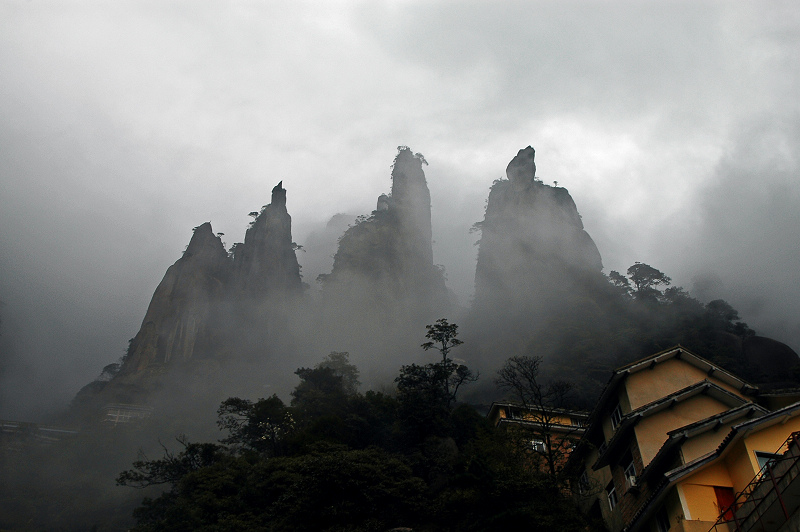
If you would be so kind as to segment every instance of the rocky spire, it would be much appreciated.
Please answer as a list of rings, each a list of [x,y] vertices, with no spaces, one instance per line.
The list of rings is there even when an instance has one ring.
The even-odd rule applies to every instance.
[[[182,257],[171,266],[156,289],[140,329],[132,342],[121,371],[122,374],[137,373],[150,366],[188,360],[194,357],[198,351],[209,347],[203,343],[215,305],[221,301],[224,295],[224,286],[229,274],[230,266],[227,254],[219,237],[214,234],[210,223],[207,222],[195,228],[189,244]]]
[[[478,224],[482,232],[476,270],[476,307],[488,301],[510,301],[545,297],[559,288],[572,286],[583,273],[600,274],[602,263],[598,249],[584,228],[573,199],[565,188],[551,187],[536,179],[535,150],[529,146],[518,152],[506,169],[507,180],[498,181],[491,187],[484,220]]]
[[[118,374],[108,381],[87,386],[76,396],[76,404],[95,405],[104,402],[147,402],[148,390],[152,390],[150,376],[165,374],[174,366],[191,361],[192,367],[201,365],[195,359],[210,360],[231,349],[236,352],[246,351],[248,346],[239,344],[243,327],[259,331],[258,342],[274,341],[276,334],[268,321],[281,314],[281,303],[286,301],[285,296],[301,292],[301,280],[291,233],[291,219],[286,208],[286,191],[280,182],[272,191],[272,201],[260,211],[246,233],[245,243],[234,245],[234,261],[226,252],[219,236],[214,234],[209,222],[197,226],[183,255],[170,267],[156,289],[140,329],[131,342]]]
[[[377,280],[377,285],[371,288],[373,294],[381,294],[394,300],[400,297],[439,297],[446,293],[442,273],[433,265],[430,193],[422,167],[422,155],[414,154],[408,147],[400,146],[393,165],[391,196],[383,194],[378,198],[376,211],[346,231],[340,241],[331,274],[325,278],[326,289],[335,289],[336,283],[349,283],[352,278]]]
[[[402,252],[408,254],[409,260],[419,261],[420,265],[432,265],[433,258],[432,245],[431,210],[431,201],[430,194],[422,167],[422,157],[414,155],[408,147],[402,147],[395,158],[392,174],[392,191],[391,195],[400,231],[406,248]]]
[[[273,188],[271,203],[263,207],[247,231],[244,243],[237,246],[234,256],[236,275],[236,289],[254,297],[277,296],[300,292],[302,285],[301,276],[291,232],[291,218],[286,209],[286,192],[281,182]]]
[[[536,166],[534,161],[535,155],[535,150],[530,146],[520,150],[508,165],[506,169],[506,174],[513,187],[520,189],[529,187],[535,180]]]

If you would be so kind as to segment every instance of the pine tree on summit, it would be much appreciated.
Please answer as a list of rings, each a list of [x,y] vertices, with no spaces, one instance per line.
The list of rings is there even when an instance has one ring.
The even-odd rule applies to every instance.
[[[645,263],[636,262],[635,264],[628,268],[627,273],[634,286],[637,299],[649,298],[658,296],[660,292],[656,287],[661,285],[668,286],[671,284],[671,278],[655,268]]]

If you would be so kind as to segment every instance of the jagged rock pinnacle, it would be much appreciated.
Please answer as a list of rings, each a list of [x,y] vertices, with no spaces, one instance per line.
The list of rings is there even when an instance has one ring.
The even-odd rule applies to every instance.
[[[400,146],[392,168],[392,183],[391,194],[381,194],[377,201],[376,214],[348,229],[340,239],[331,274],[324,277],[327,293],[353,297],[363,294],[390,294],[389,299],[395,300],[401,296],[415,302],[446,298],[446,289],[441,272],[433,264],[430,194],[422,167],[422,155],[414,154],[407,146]],[[351,292],[352,279],[363,281],[368,288],[358,289],[359,295]]]
[[[282,180],[272,190],[271,205],[278,206],[286,206],[286,190],[282,186]]]
[[[536,166],[534,161],[535,157],[535,151],[530,145],[527,148],[521,149],[508,165],[506,169],[506,175],[515,187],[525,186],[534,181],[536,170]]]
[[[562,295],[553,287],[563,287],[563,291],[578,285],[585,277],[598,278],[602,269],[602,260],[596,246],[584,228],[576,206],[568,191],[563,188],[554,188],[536,181],[535,150],[530,145],[517,153],[506,169],[508,180],[497,181],[491,189],[484,218],[476,268],[476,307],[497,307],[502,301],[516,314],[522,315],[545,304],[545,294],[551,294],[555,301]]]

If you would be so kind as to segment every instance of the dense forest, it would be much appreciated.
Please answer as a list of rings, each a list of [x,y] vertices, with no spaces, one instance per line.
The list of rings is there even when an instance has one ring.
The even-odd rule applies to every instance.
[[[417,530],[515,530],[525,528],[547,531],[587,530],[588,523],[575,509],[565,490],[565,479],[543,472],[523,435],[496,432],[481,413],[457,400],[460,388],[478,379],[469,369],[449,357],[450,350],[460,345],[456,326],[443,319],[428,327],[428,340],[422,347],[440,351],[440,361],[403,366],[395,381],[397,393],[359,392],[358,369],[349,362],[347,353],[332,353],[313,368],[297,369],[299,380],[288,406],[277,395],[255,401],[232,397],[220,405],[218,423],[225,436],[217,443],[192,443],[181,440],[179,451],[167,451],[162,458],[138,460],[116,480],[120,485],[142,487],[163,483],[168,489],[156,498],[147,498],[135,512],[138,530],[382,531],[402,527]]]

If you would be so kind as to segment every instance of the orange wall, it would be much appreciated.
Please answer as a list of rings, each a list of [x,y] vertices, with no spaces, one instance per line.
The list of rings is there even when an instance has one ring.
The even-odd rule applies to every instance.
[[[666,409],[641,420],[634,428],[637,442],[642,458],[644,466],[647,466],[667,439],[667,432],[727,410],[728,406],[714,398],[704,395],[697,395],[687,399],[671,408]]]
[[[510,418],[507,406],[502,406],[497,408],[491,419],[491,420],[495,425],[502,419]],[[572,418],[568,415],[553,415],[548,422],[555,424],[559,424],[567,426],[572,426]],[[533,413],[526,412],[521,419],[532,421],[535,421],[537,416]],[[516,412],[521,412],[525,409],[518,407]]]
[[[789,419],[785,424],[779,423],[759,430],[746,436],[732,445],[725,455],[723,461],[729,472],[735,491],[740,492],[753,479],[760,469],[754,451],[759,451],[772,453],[777,451],[792,432],[800,430],[800,416]]]
[[[738,395],[742,395],[738,390],[712,376],[711,378],[702,370],[683,360],[674,358],[656,364],[652,369],[645,369],[629,375],[624,383],[631,409],[638,408],[693,384],[707,379],[725,389]]]
[[[739,493],[752,479],[757,471],[747,456],[748,453],[744,441],[739,441],[732,445],[725,456],[723,461],[727,468],[733,483],[734,490]]]
[[[755,451],[773,453],[777,451],[792,432],[800,430],[800,416],[787,420],[784,424],[778,423],[760,430],[745,437],[745,443],[748,453],[748,457],[755,473],[759,470]]]
[[[733,488],[733,483],[725,464],[720,461],[699,471],[679,484],[683,492],[689,514],[692,520],[706,521],[712,523],[716,521],[720,514],[720,510],[718,506],[714,486],[727,487]]]
[[[779,423],[759,430],[746,436],[729,447],[723,459],[719,460],[687,477],[679,485],[683,491],[689,514],[692,520],[716,521],[719,516],[719,510],[716,506],[716,498],[713,487],[718,486],[731,487],[737,493],[744,489],[758,471],[755,451],[775,452],[792,432],[800,429],[800,416],[788,420],[784,425]]]
[[[684,443],[681,448],[684,463],[692,461],[716,449],[722,441],[728,434],[732,426],[746,420],[746,418],[740,418],[736,420],[722,425],[718,428],[696,435]]]

